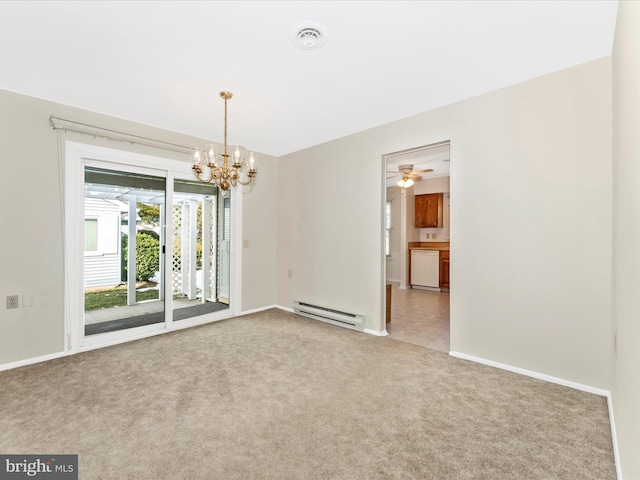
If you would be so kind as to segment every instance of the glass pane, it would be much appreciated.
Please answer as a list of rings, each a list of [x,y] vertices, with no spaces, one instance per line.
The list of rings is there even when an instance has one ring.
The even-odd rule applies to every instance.
[[[391,228],[391,202],[386,202],[385,217],[385,228]]]
[[[84,248],[85,252],[94,252],[98,250],[98,219],[85,219],[84,223],[85,229]]]
[[[219,259],[219,273],[218,280],[219,300],[224,303],[229,303],[230,278],[230,228],[231,214],[230,216],[231,204],[229,195],[227,191],[227,196],[221,201],[219,214],[220,218],[220,226],[218,234],[220,239],[218,247]]]
[[[173,253],[172,266],[173,316],[174,321],[190,318],[227,308],[226,304],[220,302],[217,281],[219,274],[219,261],[217,244],[218,212],[218,190],[212,185],[182,180],[176,180],[174,184],[174,203],[172,209],[173,221],[172,244]]]
[[[85,246],[92,242],[90,235],[95,234],[96,250],[84,256],[85,313],[85,336],[164,322],[163,263],[165,182],[165,178],[152,176],[85,167]],[[95,218],[95,230],[89,226]]]
[[[385,231],[385,253],[388,257],[390,254],[390,231],[391,230],[387,229]]]

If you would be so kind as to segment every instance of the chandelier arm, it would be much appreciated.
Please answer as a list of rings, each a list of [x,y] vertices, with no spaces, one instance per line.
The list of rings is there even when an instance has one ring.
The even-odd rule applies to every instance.
[[[199,168],[193,168],[194,173],[196,177],[200,182],[205,183],[210,183],[213,179],[214,178],[213,174],[213,170],[211,170],[211,174],[210,174],[208,179],[202,176],[202,170]]]
[[[248,185],[252,182],[253,178],[251,177],[245,182],[244,182],[238,179],[237,182],[239,184],[243,186],[247,186]]]

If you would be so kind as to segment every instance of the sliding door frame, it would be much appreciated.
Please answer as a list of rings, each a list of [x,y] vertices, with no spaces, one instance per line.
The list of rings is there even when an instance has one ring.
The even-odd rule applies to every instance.
[[[65,330],[65,351],[72,353],[120,343],[228,318],[239,314],[241,306],[241,281],[242,195],[234,189],[231,193],[231,226],[230,303],[228,309],[174,322],[172,304],[171,260],[173,256],[172,243],[169,239],[169,233],[173,231],[173,219],[169,208],[165,208],[165,248],[163,273],[164,277],[165,322],[161,323],[88,336],[84,335],[84,310],[83,306],[84,278],[83,246],[84,194],[84,166],[90,166],[158,176],[166,179],[165,206],[173,205],[173,187],[175,179],[194,180],[190,163],[159,157],[75,142],[67,141],[65,145]]]

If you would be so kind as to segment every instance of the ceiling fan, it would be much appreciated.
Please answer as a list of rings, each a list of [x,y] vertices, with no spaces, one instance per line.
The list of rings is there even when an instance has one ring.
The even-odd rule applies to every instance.
[[[398,165],[398,172],[388,171],[386,172],[394,174],[387,177],[389,179],[397,176],[401,176],[401,178],[398,182],[397,185],[402,188],[408,188],[412,186],[414,182],[419,181],[423,179],[420,173],[425,173],[432,172],[434,169],[425,169],[413,171],[413,165],[411,164]]]

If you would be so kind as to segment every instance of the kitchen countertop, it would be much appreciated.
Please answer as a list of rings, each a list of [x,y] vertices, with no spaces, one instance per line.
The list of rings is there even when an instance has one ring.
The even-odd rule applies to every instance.
[[[449,251],[450,247],[449,246],[449,242],[409,242],[408,247],[409,250],[432,250],[445,251]]]

